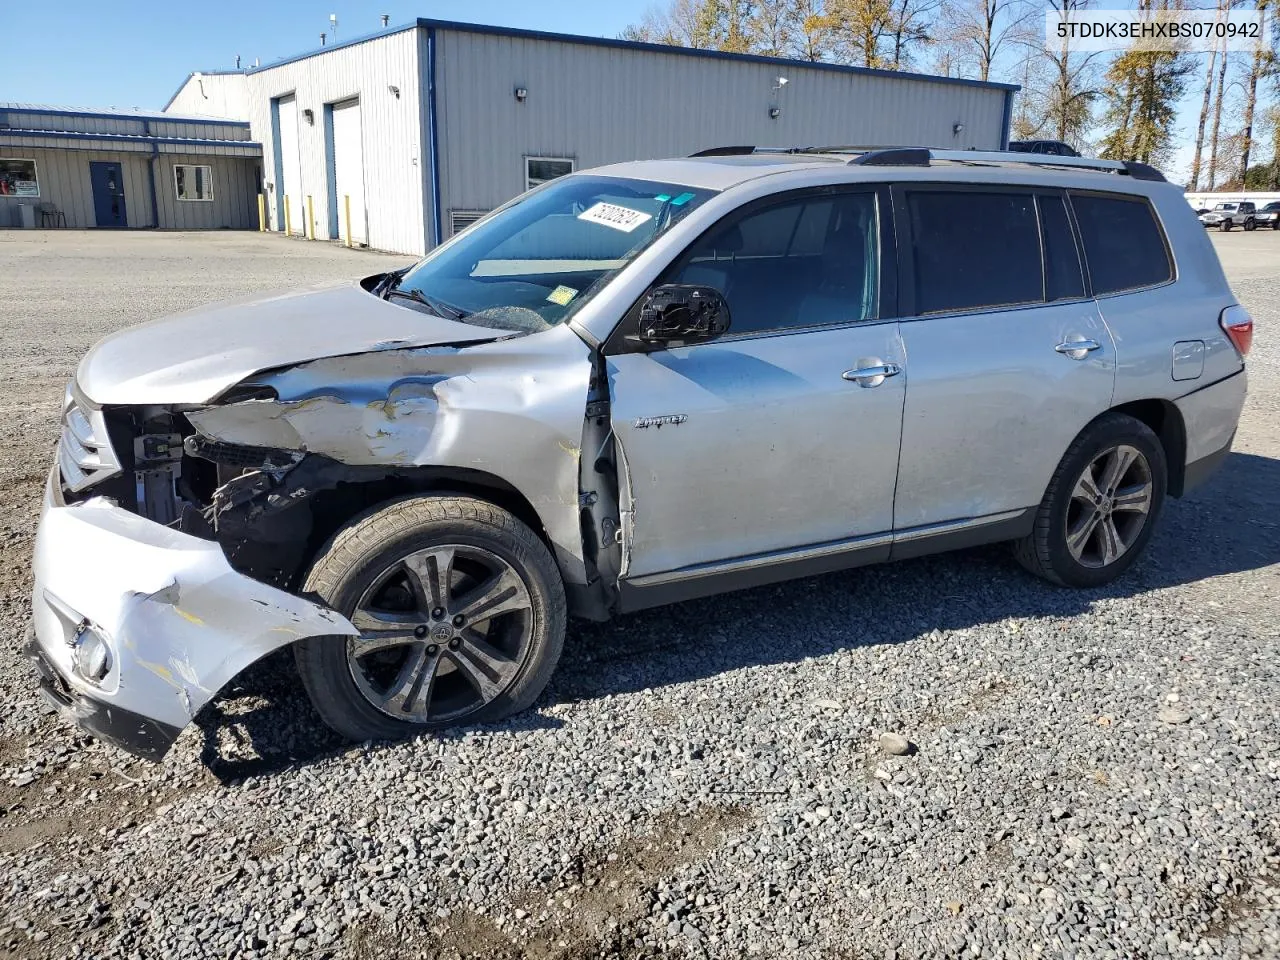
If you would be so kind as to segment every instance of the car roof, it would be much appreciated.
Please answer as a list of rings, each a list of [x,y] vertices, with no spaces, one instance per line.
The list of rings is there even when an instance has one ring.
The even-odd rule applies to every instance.
[[[764,177],[778,177],[778,190],[803,186],[817,175],[829,183],[834,173],[839,182],[898,182],[914,180],[967,182],[1086,189],[1149,194],[1154,186],[1174,188],[1155,170],[1139,164],[1128,169],[1113,161],[1011,152],[949,151],[920,148],[880,148],[883,162],[850,162],[871,150],[859,148],[825,148],[801,151],[763,151],[623,162],[581,171],[577,175],[599,175],[677,184],[721,192]],[[913,156],[922,153],[929,155],[923,162]],[[748,151],[753,148],[725,148]]]

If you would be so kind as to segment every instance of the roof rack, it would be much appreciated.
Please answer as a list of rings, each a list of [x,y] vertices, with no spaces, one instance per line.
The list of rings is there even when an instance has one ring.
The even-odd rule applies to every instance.
[[[1159,170],[1145,163],[1129,160],[1120,161],[1103,159],[1020,153],[1011,151],[986,151],[943,149],[924,147],[886,146],[772,147],[733,146],[707,149],[691,155],[697,157],[779,153],[784,154],[855,154],[848,164],[875,166],[930,166],[934,160],[967,164],[1011,164],[1085,170],[1125,175],[1141,180],[1168,182]]]

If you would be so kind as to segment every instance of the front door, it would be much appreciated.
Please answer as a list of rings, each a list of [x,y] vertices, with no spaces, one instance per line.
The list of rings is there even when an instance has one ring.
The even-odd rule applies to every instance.
[[[925,184],[895,188],[900,233],[905,247],[902,335],[910,366],[895,510],[895,528],[900,539],[934,525],[963,521],[994,522],[1038,505],[1061,458],[1082,429],[1111,405],[1117,358],[1111,335],[1094,301],[1086,295],[1078,249],[1063,196],[1058,192],[988,186],[964,188]]]
[[[122,228],[127,226],[126,203],[124,189],[122,164],[114,162],[90,162],[91,185],[94,204],[96,226],[104,228]]]
[[[893,234],[880,226],[886,195],[867,191],[806,191],[750,207],[721,221],[688,249],[659,282],[713,286],[723,293],[730,308],[731,330],[715,341],[648,352],[615,351],[608,359],[612,419],[625,481],[621,497],[625,579],[676,571],[692,576],[728,568],[754,569],[790,558],[812,560],[860,549],[887,556],[907,376],[898,327],[882,293],[893,278],[881,268],[881,248]]]

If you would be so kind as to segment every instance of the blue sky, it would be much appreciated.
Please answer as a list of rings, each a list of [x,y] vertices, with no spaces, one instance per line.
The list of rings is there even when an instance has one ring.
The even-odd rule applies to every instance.
[[[610,0],[593,3],[582,0],[543,0],[535,4],[510,0],[433,0],[429,2],[324,0],[220,0],[214,3],[179,3],[139,0],[111,3],[65,0],[25,2],[0,2],[0,100],[68,105],[160,108],[190,71],[232,67],[238,53],[248,65],[257,57],[265,63],[319,46],[319,33],[329,30],[329,14],[337,13],[339,40],[380,30],[380,14],[389,14],[393,26],[424,16],[611,37],[644,14],[648,0]]]
[[[176,4],[154,0],[134,0],[116,4],[75,0],[16,2],[5,3],[0,40],[0,99],[76,106],[160,108],[191,71],[233,67],[238,54],[247,66],[259,57],[263,63],[315,48],[332,12],[337,14],[339,41],[379,30],[381,13],[389,14],[392,24],[405,24],[419,15],[591,35],[614,36],[629,23],[638,21],[653,0],[543,0],[536,4],[511,0],[386,0],[310,0],[225,0],[211,4]],[[1182,143],[1170,172],[1186,167],[1190,152],[1189,129],[1194,120],[1197,69],[1178,117]]]

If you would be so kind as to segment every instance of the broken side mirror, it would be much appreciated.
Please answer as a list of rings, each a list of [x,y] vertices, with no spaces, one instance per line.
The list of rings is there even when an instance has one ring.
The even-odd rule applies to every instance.
[[[664,284],[655,288],[645,297],[640,310],[637,338],[642,343],[654,345],[680,345],[707,341],[724,333],[730,326],[729,308],[722,294],[713,287],[696,285]]]

